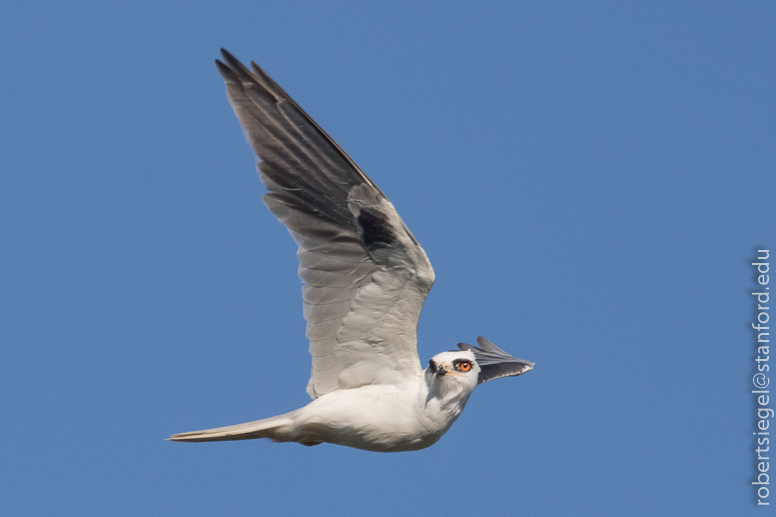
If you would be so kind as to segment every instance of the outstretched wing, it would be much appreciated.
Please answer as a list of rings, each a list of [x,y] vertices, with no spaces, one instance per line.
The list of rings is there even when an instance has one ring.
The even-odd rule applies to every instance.
[[[303,282],[304,314],[312,359],[312,372],[307,391],[313,398],[335,390],[371,384],[394,384],[421,372],[416,343],[417,323],[422,306],[434,280],[434,272],[425,253],[386,197],[331,138],[253,61],[251,71],[222,48],[223,62],[216,60],[217,68],[226,83],[227,95],[253,149],[260,159],[259,176],[269,192],[264,195],[265,204],[288,229],[298,245],[299,275]]]
[[[461,350],[470,350],[474,353],[477,363],[481,369],[478,379],[478,385],[491,380],[508,376],[517,376],[533,369],[535,363],[517,358],[507,353],[482,336],[476,339],[480,347],[464,343],[459,343],[458,346]]]

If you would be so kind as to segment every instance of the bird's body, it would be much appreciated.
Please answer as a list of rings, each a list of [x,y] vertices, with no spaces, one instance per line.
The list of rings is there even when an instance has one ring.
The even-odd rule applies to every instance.
[[[205,441],[268,438],[280,442],[297,442],[306,445],[316,445],[323,442],[381,452],[397,452],[423,449],[437,442],[460,415],[477,383],[477,370],[456,373],[454,365],[443,363],[439,356],[454,354],[474,361],[474,353],[462,352],[445,352],[436,357],[438,369],[443,368],[445,373],[438,375],[426,369],[422,375],[399,384],[371,385],[331,392],[315,399],[304,407],[283,415],[238,425],[176,435],[175,439],[181,441]]]
[[[307,392],[314,399],[308,405],[286,414],[233,426],[172,435],[171,440],[196,442],[260,438],[314,445],[324,442],[380,452],[393,452],[423,449],[437,442],[462,412],[474,388],[482,382],[505,376],[517,376],[533,368],[534,364],[509,355],[482,337],[478,338],[479,347],[459,343],[460,350],[437,354],[423,371],[417,353],[417,324],[421,308],[436,277],[426,254],[383,193],[342,150],[265,72],[252,62],[252,72],[222,48],[224,62],[215,62],[227,85],[227,95],[260,162],[258,173],[269,191],[264,197],[265,205],[285,224],[298,244],[299,274],[303,282],[304,312],[313,365]]]

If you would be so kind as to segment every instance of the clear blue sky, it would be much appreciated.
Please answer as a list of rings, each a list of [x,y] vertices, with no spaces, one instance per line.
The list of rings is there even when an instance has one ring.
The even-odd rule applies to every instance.
[[[764,515],[753,507],[755,401],[752,396],[754,255],[758,246],[776,251],[776,30],[776,3],[762,2],[395,2],[379,7],[362,2],[12,2],[0,15],[0,141],[0,440],[0,512],[4,515],[505,515]],[[294,242],[261,202],[262,185],[213,63],[222,45],[241,59],[258,61],[338,142],[386,193],[427,251],[438,276],[418,326],[421,360],[482,334],[517,356],[537,362],[534,372],[478,387],[461,418],[437,445],[421,452],[384,455],[325,445],[313,448],[260,441],[183,445],[164,441],[169,434],[281,414],[305,403],[309,367]]]

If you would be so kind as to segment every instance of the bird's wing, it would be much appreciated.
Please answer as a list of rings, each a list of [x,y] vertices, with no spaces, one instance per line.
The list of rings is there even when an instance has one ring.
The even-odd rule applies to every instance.
[[[425,253],[387,198],[334,141],[254,62],[249,70],[222,48],[223,62],[216,60],[217,68],[226,83],[227,96],[244,130],[248,141],[259,158],[259,176],[269,192],[264,195],[265,204],[288,229],[298,245],[299,275],[303,283],[304,314],[312,359],[312,372],[307,391],[313,398],[335,390],[371,384],[394,384],[421,372],[416,343],[416,328],[421,308],[434,280],[434,271]]]
[[[481,368],[478,379],[478,385],[490,380],[510,376],[517,376],[534,369],[535,363],[517,358],[507,353],[485,338],[481,336],[476,339],[480,347],[464,343],[459,343],[458,346],[461,350],[470,350],[474,353],[476,362]]]

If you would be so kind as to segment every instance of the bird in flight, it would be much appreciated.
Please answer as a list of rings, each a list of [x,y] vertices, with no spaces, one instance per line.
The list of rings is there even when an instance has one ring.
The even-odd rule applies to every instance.
[[[263,438],[312,446],[323,442],[380,452],[421,450],[436,443],[459,417],[476,385],[490,380],[522,374],[533,369],[535,363],[513,357],[483,337],[477,337],[478,347],[460,342],[458,350],[438,353],[423,370],[417,353],[417,325],[422,306],[436,276],[424,251],[384,194],[317,123],[253,61],[250,70],[222,48],[222,61],[216,60],[217,69],[225,81],[228,99],[244,130],[247,139],[257,156],[260,179],[268,190],[263,199],[270,211],[286,226],[297,244],[306,330],[313,366],[307,390],[313,401],[289,413],[237,425],[175,434],[170,441],[196,442]]]

